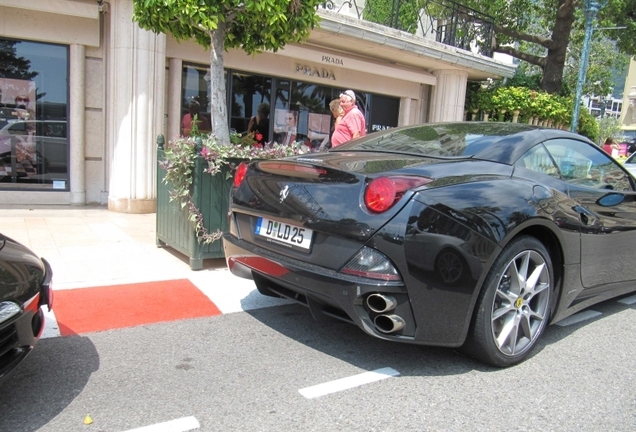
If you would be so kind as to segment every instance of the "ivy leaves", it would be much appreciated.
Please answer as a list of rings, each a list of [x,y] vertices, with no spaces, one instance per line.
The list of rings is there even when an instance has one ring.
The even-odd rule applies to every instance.
[[[170,199],[179,202],[182,209],[187,208],[189,220],[192,224],[200,243],[208,244],[220,239],[223,234],[219,231],[210,234],[204,224],[204,217],[192,200],[193,184],[195,165],[197,158],[201,158],[208,162],[204,172],[210,175],[219,175],[224,167],[229,167],[228,179],[240,161],[258,159],[269,159],[285,157],[304,153],[309,150],[299,142],[288,146],[275,143],[262,147],[234,145],[223,145],[213,134],[208,136],[180,137],[171,141],[164,151],[165,158],[159,166],[166,171],[163,182],[171,186]]]

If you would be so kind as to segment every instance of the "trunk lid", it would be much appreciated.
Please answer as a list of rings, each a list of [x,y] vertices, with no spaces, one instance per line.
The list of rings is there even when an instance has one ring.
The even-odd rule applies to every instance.
[[[384,213],[374,214],[367,210],[364,204],[364,192],[369,181],[380,174],[397,173],[417,164],[426,163],[422,158],[365,153],[358,155],[332,152],[307,155],[276,160],[256,161],[251,163],[244,179],[238,188],[233,188],[230,206],[232,214],[231,232],[239,238],[271,251],[337,271],[383,226],[403,208],[413,194],[409,191],[394,206]],[[275,230],[276,237],[268,232],[269,228]],[[293,243],[302,238],[305,244]]]
[[[379,175],[402,174],[416,175],[408,167],[427,163],[426,158],[377,154],[321,153],[277,160],[270,160],[253,162],[241,186],[234,191],[232,203],[233,210],[284,220],[318,231],[324,231],[361,242],[365,241],[392,218],[404,205],[412,194],[408,193],[395,205],[384,213],[374,214],[367,209],[364,203],[364,193],[368,182]]]
[[[251,162],[245,177],[238,188],[233,188],[230,209],[233,215],[234,235],[260,247],[284,255],[336,270],[340,269],[373,235],[399,213],[414,195],[413,191],[407,191],[395,205],[385,212],[377,214],[369,211],[364,203],[365,190],[370,181],[380,176],[414,176],[434,179],[431,183],[416,189],[439,187],[470,181],[487,173],[509,176],[511,171],[509,166],[466,158],[442,158],[363,151],[357,152],[342,151],[304,155],[282,159]],[[304,244],[288,242],[287,235],[300,234]]]

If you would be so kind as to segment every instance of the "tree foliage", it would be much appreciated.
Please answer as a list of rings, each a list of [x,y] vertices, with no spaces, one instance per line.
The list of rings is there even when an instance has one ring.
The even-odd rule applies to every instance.
[[[613,41],[605,37],[600,37],[592,41],[590,45],[588,65],[586,73],[586,79],[583,85],[583,95],[607,95],[612,93],[614,85],[617,71],[627,70],[629,63],[629,57],[619,51],[617,44]],[[563,82],[564,90],[568,92],[574,93],[578,79],[581,56],[582,44],[582,38],[577,37],[581,32],[574,32],[570,46],[568,60],[565,66],[563,76]]]
[[[141,28],[158,33],[170,34],[178,40],[194,40],[203,47],[210,49],[211,99],[213,132],[221,142],[230,143],[225,98],[225,89],[223,73],[223,54],[226,49],[238,48],[250,54],[266,51],[276,51],[289,42],[299,42],[306,39],[319,20],[315,10],[320,0],[133,0],[134,10],[133,18]]]
[[[542,73],[541,88],[550,93],[558,93],[562,91],[564,72],[567,66],[578,71],[578,61],[585,23],[585,0],[494,0],[487,2],[479,0],[462,0],[463,3],[494,17],[496,38],[495,51],[508,54],[538,67]],[[600,9],[594,24],[598,29],[592,33],[596,41],[605,37],[615,41],[619,51],[629,55],[636,55],[636,0],[608,0],[606,5]],[[626,27],[626,29],[603,29],[604,27]],[[571,46],[572,38],[578,45]],[[591,77],[590,82],[599,81]],[[605,68],[611,68],[605,63]]]

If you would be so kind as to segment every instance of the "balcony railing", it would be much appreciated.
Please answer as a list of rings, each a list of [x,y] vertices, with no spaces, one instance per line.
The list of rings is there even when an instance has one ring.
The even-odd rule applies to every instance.
[[[493,19],[475,10],[449,0],[326,0],[320,7],[360,19],[372,22],[403,31],[465,50],[491,57],[493,53],[492,45],[493,35]]]

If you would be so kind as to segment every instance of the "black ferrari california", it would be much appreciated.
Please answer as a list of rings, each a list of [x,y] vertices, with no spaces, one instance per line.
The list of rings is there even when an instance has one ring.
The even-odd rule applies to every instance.
[[[636,290],[636,268],[623,258],[632,255],[636,237],[636,182],[624,168],[588,139],[562,130],[510,123],[458,122],[409,126],[374,133],[323,153],[314,153],[276,160],[264,160],[241,164],[236,171],[230,201],[230,231],[223,236],[227,265],[235,275],[252,278],[261,294],[292,299],[308,306],[314,318],[329,316],[353,322],[368,334],[385,340],[457,348],[490,365],[505,367],[521,362],[529,355],[547,326],[602,300]]]
[[[53,300],[51,291],[52,271],[47,261],[39,257],[23,245],[7,237],[0,234],[0,380],[16,367],[30,353],[44,329],[44,316],[41,306],[46,306],[51,309]]]

